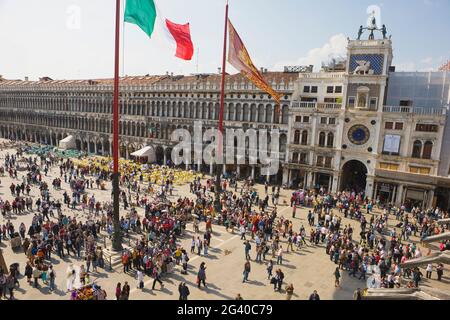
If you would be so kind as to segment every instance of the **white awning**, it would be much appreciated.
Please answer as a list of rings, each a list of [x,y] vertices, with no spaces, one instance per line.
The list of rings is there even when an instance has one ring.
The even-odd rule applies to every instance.
[[[156,160],[156,155],[154,150],[153,147],[149,146],[147,146],[131,154],[131,156],[138,157],[148,157],[148,162],[151,163],[155,162]]]
[[[59,148],[62,149],[66,150],[69,149],[76,149],[76,141],[74,136],[70,135],[69,136],[65,138],[59,142]]]

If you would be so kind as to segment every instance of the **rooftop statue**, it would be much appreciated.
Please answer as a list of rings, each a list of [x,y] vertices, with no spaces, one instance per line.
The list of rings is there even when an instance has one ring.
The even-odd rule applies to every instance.
[[[387,36],[387,29],[385,25],[384,25],[380,28],[378,28],[377,24],[376,19],[373,12],[373,16],[371,17],[367,27],[365,28],[361,25],[359,28],[358,33],[357,40],[361,40],[361,36],[362,36],[365,30],[370,31],[369,35],[368,40],[375,40],[375,36],[374,33],[375,31],[379,31],[383,34],[383,39],[388,39]]]

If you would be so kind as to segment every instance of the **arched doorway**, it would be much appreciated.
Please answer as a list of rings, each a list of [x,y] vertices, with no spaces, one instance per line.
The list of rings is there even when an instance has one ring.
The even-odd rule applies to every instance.
[[[158,165],[164,165],[164,150],[162,146],[157,146],[155,151],[156,155],[156,161]]]
[[[367,176],[368,171],[366,166],[361,162],[357,160],[353,160],[346,163],[342,168],[341,186],[341,190],[347,190],[359,192],[364,192],[366,188]]]

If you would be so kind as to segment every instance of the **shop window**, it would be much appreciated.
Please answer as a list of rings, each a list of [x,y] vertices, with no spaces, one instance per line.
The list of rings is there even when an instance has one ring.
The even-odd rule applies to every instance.
[[[299,144],[300,142],[300,135],[301,135],[299,130],[296,130],[294,136],[294,144]]]
[[[332,159],[334,158],[330,157],[326,157],[325,160],[325,168],[331,168],[332,166]]]
[[[370,108],[371,109],[377,109],[377,98],[370,98],[370,104],[369,102]]]
[[[303,164],[307,164],[307,153],[301,153],[300,156],[300,163]]]
[[[433,144],[431,141],[426,141],[424,145],[422,158],[425,159],[431,159],[432,154]]]
[[[327,139],[327,147],[329,148],[333,148],[334,142],[334,134],[330,132],[329,134],[328,132]]]
[[[422,146],[422,142],[418,140],[416,140],[413,145],[412,158],[421,158]]]
[[[323,167],[323,165],[324,157],[322,156],[317,156],[317,160],[316,165],[319,167]]]
[[[320,132],[319,137],[319,146],[321,147],[325,147],[325,144],[326,136],[325,132]]]
[[[305,130],[302,132],[301,139],[301,145],[305,145],[304,146],[308,144],[308,132],[309,131]]]
[[[395,130],[403,130],[403,123],[401,122],[396,122],[395,125]]]
[[[438,127],[437,125],[429,124],[417,124],[416,127],[416,131],[421,132],[438,132]]]

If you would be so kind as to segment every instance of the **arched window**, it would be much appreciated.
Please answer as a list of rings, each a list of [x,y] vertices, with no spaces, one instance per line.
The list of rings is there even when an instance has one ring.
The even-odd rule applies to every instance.
[[[301,135],[299,130],[296,130],[294,136],[294,144],[300,144],[300,135]]]
[[[321,147],[325,147],[325,143],[326,135],[324,132],[320,132],[319,137],[319,146]]]
[[[431,159],[432,154],[433,144],[431,141],[426,141],[423,148],[423,153],[422,158],[425,159]]]
[[[281,135],[280,136],[280,153],[285,153],[287,149],[287,135],[283,134]]]
[[[308,143],[308,132],[309,131],[305,130],[302,132],[301,139],[301,145],[307,145]]]
[[[327,147],[329,148],[333,148],[334,142],[334,134],[330,132],[329,134],[328,132],[327,139]]]
[[[421,156],[422,146],[422,142],[418,140],[416,140],[413,145],[412,158],[420,158]]]

